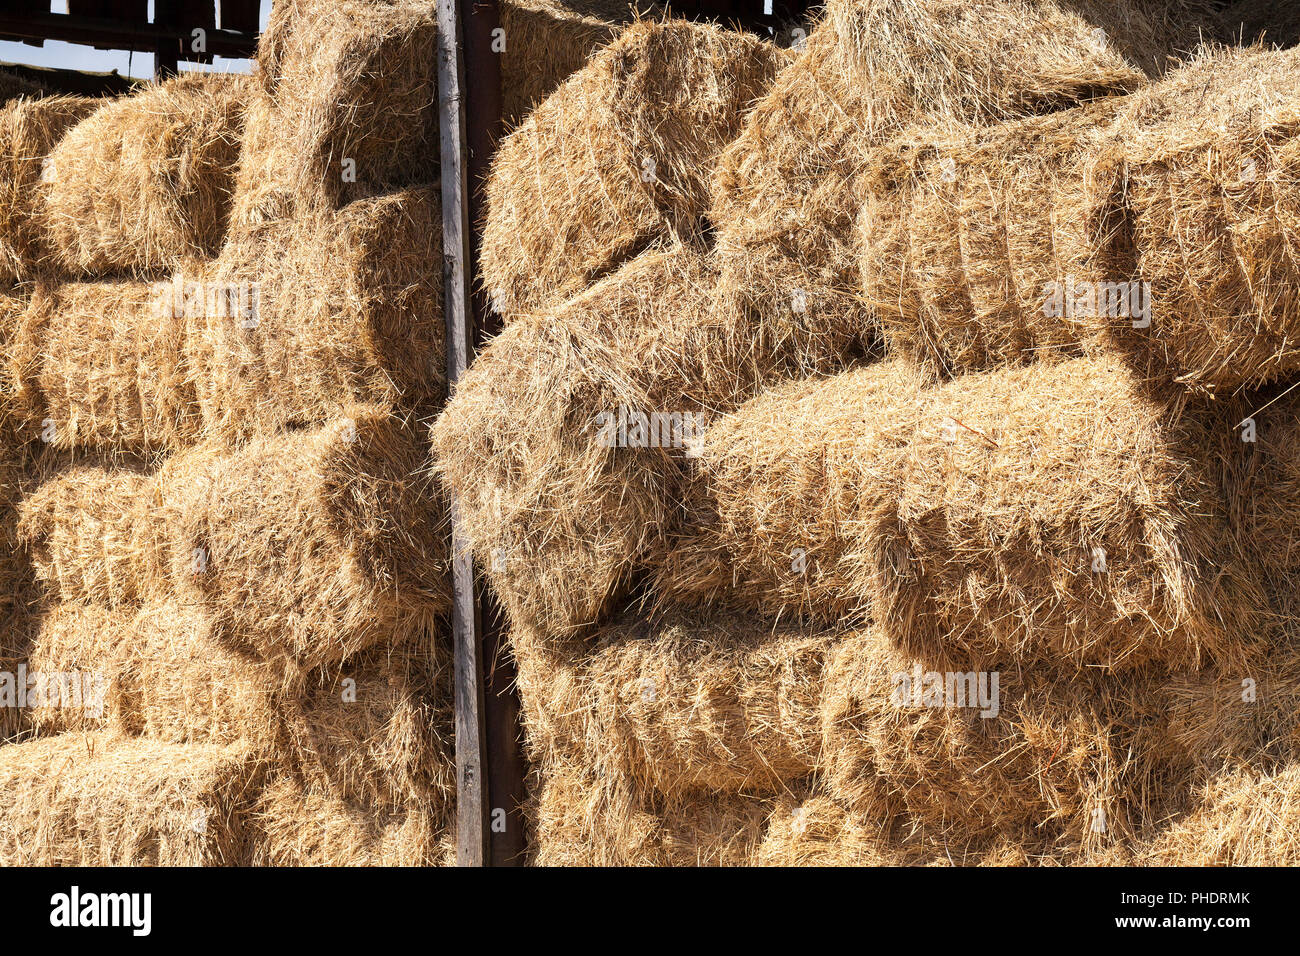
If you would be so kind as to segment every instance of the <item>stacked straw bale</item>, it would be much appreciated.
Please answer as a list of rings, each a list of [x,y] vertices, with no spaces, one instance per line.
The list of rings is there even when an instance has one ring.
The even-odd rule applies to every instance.
[[[445,358],[442,314],[441,209],[435,190],[419,187],[349,204],[340,211],[281,221],[267,227],[255,241],[230,243],[199,285],[182,292],[185,306],[184,364],[193,384],[205,434],[232,444],[285,427],[321,424],[350,403],[369,403],[427,415],[445,396]],[[195,295],[206,285],[221,295]]]
[[[38,99],[22,99],[0,106],[0,282],[25,281],[33,277],[38,267],[51,254],[41,228],[40,182],[43,162],[67,130],[94,111],[100,104],[99,100],[70,96],[51,96]]]
[[[1064,660],[1118,671],[1155,660],[1183,670],[1197,666],[1205,653],[1234,655],[1267,615],[1262,583],[1230,528],[1217,472],[1198,451],[1231,424],[1210,413],[1148,396],[1124,365],[1111,356],[972,375],[918,394],[890,363],[767,393],[716,425],[701,442],[699,468],[704,488],[706,527],[685,540],[669,567],[704,568],[694,576],[660,575],[673,598],[714,599],[731,564],[732,598],[769,613],[785,611],[825,618],[872,615],[899,645],[931,660],[953,653],[976,668],[1017,660]],[[782,419],[801,422],[808,441],[776,457],[760,436]]]
[[[690,242],[701,237],[711,161],[739,131],[745,108],[761,94],[788,58],[783,51],[746,33],[678,20],[661,22],[643,21],[628,28],[541,105],[500,145],[486,189],[489,212],[482,237],[481,274],[497,312],[508,318],[561,303],[651,244],[675,238]]]
[[[147,87],[128,97],[111,100],[67,132],[49,156],[41,175],[42,208],[39,215],[58,266],[75,275],[108,275],[123,273],[149,277],[165,274],[189,258],[215,256],[226,233],[249,79],[238,75],[190,74]]]
[[[245,748],[171,744],[99,734],[65,734],[0,748],[0,859],[6,865],[50,866],[155,865],[165,866],[232,865],[242,860],[247,839],[247,798],[257,790],[264,769],[256,753]]]

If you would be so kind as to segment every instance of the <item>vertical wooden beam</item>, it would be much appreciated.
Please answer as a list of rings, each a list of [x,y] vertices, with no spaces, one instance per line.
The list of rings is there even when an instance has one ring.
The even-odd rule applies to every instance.
[[[160,40],[154,51],[154,81],[160,81],[178,75],[181,45],[181,41],[174,38],[165,38]],[[179,21],[179,0],[155,0],[154,15],[154,24],[171,28],[176,27]]]
[[[469,228],[470,207],[460,0],[437,0],[438,49],[438,96],[440,136],[447,369],[449,388],[454,388],[471,361],[474,338],[474,326],[470,287],[472,253]],[[489,809],[485,803],[487,762],[483,699],[482,622],[476,597],[474,562],[460,528],[457,501],[451,501],[451,508],[455,722],[457,781],[457,863],[461,866],[483,866],[488,859]]]

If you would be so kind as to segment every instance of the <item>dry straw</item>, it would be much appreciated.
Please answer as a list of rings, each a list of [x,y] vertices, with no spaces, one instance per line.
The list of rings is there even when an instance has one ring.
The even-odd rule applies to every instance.
[[[762,93],[787,56],[776,47],[744,33],[685,21],[642,22],[632,25],[562,86],[500,145],[487,186],[488,215],[484,226],[481,273],[496,310],[508,317],[559,304],[655,241],[675,237],[688,241],[701,235],[711,161],[739,130],[744,110]]]
[[[794,61],[750,114],[738,139],[721,156],[715,176],[710,217],[716,230],[722,281],[760,314],[790,317],[794,299],[799,303],[793,319],[814,328],[838,328],[853,334],[869,334],[872,314],[860,293],[853,229],[861,199],[855,184],[870,151],[924,116],[981,124],[1049,111],[1101,94],[1132,90],[1145,76],[1118,52],[1110,37],[1053,2],[934,0],[835,0]]]
[[[101,734],[67,734],[0,748],[0,858],[6,866],[49,866],[158,865],[165,866],[236,865],[245,858],[247,839],[247,803],[257,791],[262,773],[261,760],[248,749],[173,744]]]
[[[891,353],[908,358],[937,378],[1007,364],[1024,364],[1049,351],[1070,354],[1097,347],[1102,322],[1129,322],[1137,318],[1075,314],[1075,288],[1091,288],[1090,283],[1121,283],[1131,279],[1131,263],[1113,261],[1112,224],[1103,213],[1113,189],[1093,167],[1097,151],[1124,99],[1112,96],[1074,109],[985,128],[949,123],[905,131],[893,144],[870,152],[862,183],[867,193],[860,220],[862,283]]]
[[[21,319],[9,357],[10,373],[15,384],[15,405],[25,418],[24,434],[62,449],[89,448],[147,456],[177,450],[198,441],[200,422],[197,403],[183,358],[184,316],[177,311],[167,286],[134,281],[38,285]]]
[[[436,107],[436,23],[433,7],[426,3],[374,3],[331,0],[325,3],[289,2],[278,6],[259,49],[260,77],[271,102],[254,106],[251,135],[242,156],[237,218],[241,226],[256,225],[258,209],[274,215],[290,209],[299,214],[340,207],[344,203],[395,188],[430,182],[436,178],[438,147]],[[255,202],[241,194],[251,188],[263,193]]]
[[[1117,342],[1143,362],[1154,355],[1178,381],[1209,390],[1229,391],[1280,379],[1300,368],[1300,353],[1295,344],[1298,317],[1295,292],[1300,280],[1295,262],[1300,211],[1300,148],[1295,141],[1300,109],[1293,82],[1300,52],[1211,49],[1141,94],[1121,114],[1109,160],[1122,165],[1125,188],[1116,201],[1136,252],[1135,277],[1150,285],[1152,315],[1149,330],[1112,326]]]
[[[101,103],[96,99],[68,96],[52,96],[39,99],[20,99],[0,107],[0,282],[28,281],[50,253],[39,222],[42,163],[67,130],[94,111]]]
[[[32,100],[43,97],[48,91],[42,86],[7,71],[0,71],[0,103],[22,98]]]
[[[1222,12],[1223,32],[1230,38],[1239,38],[1242,43],[1252,43],[1259,40],[1281,47],[1290,47],[1300,43],[1300,10],[1292,5],[1279,4],[1271,0],[1239,0]]]
[[[341,211],[279,222],[265,228],[257,239],[229,244],[202,281],[177,290],[186,303],[184,351],[206,434],[232,443],[281,428],[323,423],[349,403],[372,403],[427,415],[445,394],[444,324],[442,316],[441,213],[436,191],[422,187],[351,203]]]
[[[1191,781],[1187,756],[1170,740],[1157,693],[1164,679],[1160,670],[1117,677],[1052,668],[999,671],[996,700],[992,695],[992,676],[971,665],[953,672],[962,683],[895,648],[882,628],[872,626],[842,643],[835,652],[825,693],[825,772],[830,794],[866,818],[883,821],[901,813],[912,827],[931,827],[959,844],[998,833],[1034,833],[1060,851],[1093,852],[1149,834],[1186,795]],[[984,682],[984,700],[973,695],[967,676]],[[994,700],[996,712],[982,704]]]
[[[150,86],[128,97],[111,100],[69,131],[50,154],[42,174],[43,209],[40,216],[59,266],[74,273],[103,275],[124,272],[152,276],[165,274],[190,257],[214,256],[225,236],[246,99],[252,85],[246,76],[192,74]]]
[[[429,480],[417,474],[422,457],[411,430],[379,409],[357,406],[317,429],[262,437],[227,455],[207,445],[168,461],[158,475],[159,492],[168,504],[174,580],[183,586],[182,595],[205,605],[223,637],[268,658],[288,658],[307,668],[335,662],[370,645],[415,631],[447,606],[446,555],[440,525],[441,503]]]

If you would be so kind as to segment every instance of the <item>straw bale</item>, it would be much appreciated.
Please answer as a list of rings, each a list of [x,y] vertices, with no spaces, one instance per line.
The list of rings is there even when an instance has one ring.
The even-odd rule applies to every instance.
[[[18,665],[27,658],[37,619],[35,608],[37,589],[27,553],[21,546],[17,532],[18,514],[17,509],[33,454],[32,446],[15,442],[0,430],[0,671],[14,673]],[[0,706],[0,742],[9,740],[25,730],[28,724],[26,711]]]
[[[174,580],[206,607],[225,636],[265,658],[288,659],[308,668],[336,661],[377,642],[414,631],[449,605],[445,544],[440,532],[442,504],[428,477],[419,474],[422,454],[411,429],[379,409],[356,405],[320,428],[258,438],[228,454],[207,445],[166,462],[157,479],[168,508]]]
[[[10,355],[10,374],[15,384],[14,405],[25,420],[24,433],[61,449],[94,448],[145,455],[174,451],[197,442],[201,422],[192,383],[183,358],[184,317],[173,309],[167,287],[138,281],[39,284],[20,320]]]
[[[1300,9],[1290,4],[1278,3],[1274,0],[1238,0],[1221,13],[1221,19],[1227,36],[1238,38],[1242,44],[1250,44],[1260,40],[1282,47],[1290,47],[1300,43]]]
[[[1230,391],[1286,377],[1300,368],[1300,350],[1296,347],[1298,270],[1295,257],[1300,244],[1300,147],[1295,142],[1300,110],[1294,87],[1298,50],[1210,50],[1135,98],[1119,117],[1113,156],[1122,159],[1125,189],[1118,201],[1136,252],[1135,277],[1149,284],[1152,313],[1150,329],[1134,330],[1126,323],[1110,327],[1116,344],[1145,361],[1153,355],[1175,380],[1206,390]]]
[[[724,590],[727,561],[743,602],[770,613],[785,610],[830,620],[869,612],[901,646],[934,660],[950,651],[981,668],[1013,660],[1054,660],[1121,670],[1155,660],[1183,670],[1196,667],[1206,652],[1230,659],[1256,638],[1268,604],[1249,554],[1232,534],[1215,464],[1201,455],[1215,431],[1232,427],[1209,411],[1156,400],[1115,358],[1097,358],[966,376],[918,395],[907,382],[891,386],[888,365],[761,397],[709,431],[700,447],[701,472],[720,524],[697,532],[699,560],[687,556],[683,564],[707,569],[694,583],[705,599]],[[809,438],[777,455],[761,436],[786,419]],[[689,596],[692,582],[660,574],[661,588],[674,600]]]
[[[157,865],[166,866],[233,865],[245,862],[247,837],[246,804],[259,785],[262,767],[254,752],[240,748],[172,744],[100,734],[67,734],[0,748],[0,859],[6,865]]]
[[[43,483],[20,503],[18,533],[28,550],[34,571],[50,598],[58,602],[99,604],[109,607],[131,607],[170,589],[171,546],[162,516],[160,494],[151,476],[128,467],[106,468],[93,465],[75,465],[51,480]]]
[[[340,211],[277,223],[266,228],[257,242],[229,244],[201,282],[176,291],[185,302],[185,365],[192,377],[205,433],[231,443],[289,426],[315,425],[328,420],[348,403],[369,403],[427,415],[446,395],[441,249],[441,209],[435,189],[417,188],[349,204]]]
[[[1074,287],[1129,280],[1131,266],[1114,254],[1104,209],[1112,191],[1105,186],[1105,173],[1095,170],[1094,157],[1123,100],[1114,96],[1053,114],[982,128],[946,123],[904,132],[895,143],[871,152],[864,178],[867,195],[860,219],[862,283],[891,353],[908,358],[937,378],[1007,364],[1025,364],[1051,351],[1072,355],[1099,348],[1100,322],[1125,320],[1073,314]],[[1049,307],[1058,292],[1070,296],[1071,309]]]
[[[1292,764],[1273,775],[1241,770],[1225,772],[1211,780],[1204,789],[1201,805],[1144,848],[1138,859],[1141,865],[1190,867],[1219,866],[1300,866],[1300,765]]]
[[[886,821],[904,812],[909,823],[950,831],[958,840],[1026,829],[1074,851],[1092,850],[1141,837],[1186,797],[1190,782],[1188,757],[1169,736],[1158,693],[1165,676],[1158,670],[1114,676],[1051,667],[998,672],[997,711],[941,695],[948,675],[896,648],[882,627],[873,626],[839,644],[832,659],[825,694],[824,773],[830,795],[867,819]],[[952,673],[983,679],[990,692],[992,677],[971,664]],[[936,694],[917,706],[909,693]]]
[[[296,215],[337,208],[350,201],[394,189],[435,180],[439,150],[436,107],[436,18],[432,4],[405,1],[376,3],[333,0],[326,2],[284,2],[274,11],[269,28],[258,46],[259,75],[270,102],[257,107],[252,119],[256,126],[241,159],[241,187],[257,186],[258,171],[270,170],[280,197],[289,197]],[[257,205],[238,198],[243,221]]]
[[[497,312],[508,318],[561,303],[656,241],[700,239],[708,196],[708,171],[720,150],[739,132],[743,111],[759,96],[788,57],[781,49],[750,35],[705,24],[677,20],[635,23],[568,80],[500,145],[486,189],[488,207],[480,262],[482,277]]]
[[[716,411],[734,407],[770,382],[832,364],[840,350],[790,329],[755,329],[731,303],[713,294],[714,277],[698,253],[680,246],[643,254],[568,303],[512,324],[481,353],[433,428],[434,464],[446,487],[457,496],[463,530],[515,626],[537,626],[551,637],[571,636],[596,623],[622,599],[681,514],[680,492],[686,433]],[[635,422],[625,441],[604,426],[621,419]],[[645,415],[657,436],[637,434],[636,415]]]
[[[37,268],[49,255],[39,219],[42,164],[67,130],[94,111],[102,102],[96,99],[68,96],[51,96],[38,99],[22,99],[0,106],[0,282],[26,281],[33,277]]]
[[[752,110],[739,137],[722,153],[715,172],[710,212],[723,284],[744,296],[747,306],[767,320],[792,317],[812,327],[840,328],[866,336],[872,328],[871,312],[860,291],[853,232],[862,194],[855,184],[871,148],[892,140],[906,125],[928,117],[981,124],[1045,112],[1099,95],[1136,89],[1145,77],[1118,52],[1111,38],[1049,0],[983,0],[973,3],[962,0],[835,0],[803,44],[797,60],[780,74],[767,95]]]
[[[502,117],[507,129],[518,125],[532,109],[543,101],[569,76],[583,67],[594,53],[616,37],[621,27],[636,16],[657,12],[657,4],[643,2],[636,4],[623,0],[507,0],[499,5],[500,24],[504,34],[504,48],[501,52]]]
[[[236,242],[257,236],[264,227],[274,227],[296,216],[294,176],[305,160],[296,147],[298,142],[287,135],[272,98],[258,85],[251,91],[247,102],[231,204],[228,232],[229,241]]]
[[[42,175],[43,219],[49,243],[60,265],[73,273],[159,275],[179,266],[186,258],[216,255],[226,231],[246,99],[252,80],[236,74],[189,74],[148,87],[128,97],[111,100],[69,131],[50,154]]]
[[[41,734],[102,729],[174,743],[247,744],[264,747],[276,739],[280,708],[275,695],[288,678],[281,670],[226,648],[201,609],[171,600],[154,602],[138,609],[115,609],[94,605],[59,604],[44,614],[28,665],[29,673],[56,675],[89,675],[103,691],[102,708],[64,708],[57,699],[35,709],[31,719]]]

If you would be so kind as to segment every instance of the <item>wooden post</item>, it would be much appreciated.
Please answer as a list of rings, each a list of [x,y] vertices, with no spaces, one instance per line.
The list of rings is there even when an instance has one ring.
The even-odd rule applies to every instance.
[[[449,388],[454,388],[471,360],[474,337],[473,314],[470,291],[471,250],[469,228],[469,200],[460,0],[438,0],[438,96],[440,132],[447,373]],[[481,618],[475,594],[475,572],[473,560],[460,529],[457,502],[451,501],[453,614],[452,622],[455,674],[455,729],[457,780],[457,863],[461,866],[483,866],[488,858],[488,808],[485,804],[487,763],[485,749]]]
[[[178,75],[181,43],[177,38],[164,38],[159,40],[158,44],[154,51],[154,81],[160,81]],[[175,28],[179,20],[177,0],[155,0],[154,24],[170,29]]]

